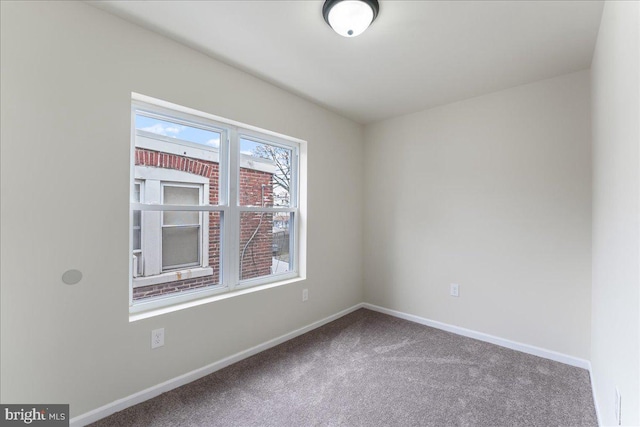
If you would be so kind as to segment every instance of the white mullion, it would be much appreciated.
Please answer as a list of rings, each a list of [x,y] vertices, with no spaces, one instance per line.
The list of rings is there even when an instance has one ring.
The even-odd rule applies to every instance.
[[[209,214],[201,211],[199,215],[201,229],[199,234],[200,244],[200,264],[203,268],[209,266],[209,242],[210,238],[209,231]],[[203,184],[199,189],[200,204],[209,204],[209,195],[210,193],[209,184]]]
[[[290,270],[295,272],[299,274],[299,251],[300,247],[299,243],[300,225],[300,220],[301,216],[298,210],[290,215],[289,230],[289,250],[291,263]],[[293,220],[291,220],[291,216],[293,216]]]
[[[134,107],[132,104],[131,111],[130,150],[130,200],[133,193],[134,195],[136,182],[135,177],[135,116],[136,112]],[[133,267],[134,266],[133,259],[133,234],[130,230],[129,235],[129,307],[133,307]],[[134,208],[132,203],[130,201],[129,220],[129,224],[133,225]],[[141,231],[140,240],[140,244],[142,249],[142,233]],[[141,214],[140,225],[142,228],[142,216]],[[142,197],[142,193],[140,193],[140,197]],[[142,190],[142,184],[141,186],[141,192]]]
[[[301,216],[298,212],[293,214],[293,223],[290,222],[290,228],[289,232],[293,234],[293,246],[290,238],[289,247],[290,254],[292,250],[293,250],[292,263],[293,264],[291,269],[296,272],[300,274],[299,263],[299,251],[300,247],[299,242],[299,235]],[[290,249],[292,245],[293,249]]]
[[[219,282],[223,287],[228,286],[230,282],[228,278],[231,267],[228,252],[230,245],[230,239],[229,234],[232,228],[230,216],[229,205],[230,183],[229,176],[230,146],[229,148],[230,134],[230,130],[226,126],[220,142],[219,150],[218,175],[218,180],[219,184],[218,193],[218,204],[224,207],[220,214],[220,229],[219,236],[220,240],[219,269]]]
[[[220,143],[219,151],[218,174],[218,180],[219,184],[218,193],[218,204],[222,206],[229,206],[229,153],[230,149],[229,144],[230,134],[230,130],[226,129],[222,135]]]
[[[229,180],[227,200],[228,202],[229,214],[225,216],[225,250],[226,260],[225,265],[226,269],[225,274],[226,284],[231,291],[239,281],[239,247],[240,235],[239,231],[240,221],[240,214],[238,209],[239,179],[239,141],[237,129],[233,128],[229,131],[228,146],[228,163],[227,176]]]
[[[299,209],[300,205],[299,183],[300,179],[299,174],[299,169],[300,149],[297,145],[292,151],[291,168],[292,168],[290,180],[291,179],[292,192],[290,190],[290,205],[295,208],[295,212],[293,214],[293,221],[290,221],[290,227],[289,234],[293,233],[293,239],[290,238],[289,247],[290,255],[293,250],[293,255],[291,258],[292,263],[291,270],[300,274],[299,259],[300,243],[300,238],[299,236],[301,217]]]
[[[292,149],[291,169],[292,168],[290,180],[291,180],[291,186],[293,187],[290,191],[290,206],[298,208],[299,206],[299,178],[298,174],[299,168],[299,148],[297,147]]]

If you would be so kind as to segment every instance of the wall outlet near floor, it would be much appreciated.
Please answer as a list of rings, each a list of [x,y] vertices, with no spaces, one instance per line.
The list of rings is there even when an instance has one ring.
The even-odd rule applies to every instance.
[[[164,345],[164,328],[160,328],[160,329],[153,330],[151,333],[151,348],[154,349],[160,347]]]
[[[621,414],[621,396],[619,391],[617,387],[616,386],[615,393],[615,402],[614,407],[616,420],[616,424],[618,425],[622,425]]]
[[[450,284],[450,295],[455,297],[459,297],[459,285],[457,284]]]
[[[302,294],[302,301],[304,302],[308,300],[308,289],[303,289]]]

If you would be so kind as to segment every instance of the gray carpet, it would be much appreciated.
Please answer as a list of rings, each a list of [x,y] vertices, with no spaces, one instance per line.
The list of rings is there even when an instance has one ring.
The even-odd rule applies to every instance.
[[[597,426],[588,371],[413,323],[368,310],[361,309],[313,331],[184,386],[98,421],[95,426],[450,426]]]

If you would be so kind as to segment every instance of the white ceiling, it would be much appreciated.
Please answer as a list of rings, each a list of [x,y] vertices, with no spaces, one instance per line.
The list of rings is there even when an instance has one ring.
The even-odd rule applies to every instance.
[[[379,17],[365,33],[355,38],[343,38],[332,31],[322,19],[322,1],[104,1],[92,4],[171,38],[335,111],[360,123],[367,123],[590,67],[603,5],[602,1],[405,1],[381,0]]]

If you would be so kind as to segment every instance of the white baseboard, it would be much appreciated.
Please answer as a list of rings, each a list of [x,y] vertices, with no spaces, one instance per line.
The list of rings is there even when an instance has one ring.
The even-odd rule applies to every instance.
[[[194,381],[244,359],[266,350],[310,331],[361,308],[365,308],[417,323],[504,347],[585,369],[589,370],[598,423],[600,426],[600,418],[590,361],[550,350],[517,342],[472,330],[440,322],[366,303],[360,303],[304,327],[288,333],[208,365],[110,403],[101,407],[71,419],[70,427],[78,427],[86,425],[171,390]]]
[[[590,378],[590,382],[598,426],[602,426],[598,401],[592,368],[590,361],[550,350],[517,342],[472,330],[428,319],[417,316],[367,303],[362,303],[364,308],[410,321],[483,341],[525,353],[530,354],[588,370]]]
[[[364,303],[362,307],[375,311],[417,323],[457,334],[511,349],[581,368],[586,369],[590,369],[590,361],[550,350],[526,344],[513,341],[495,336],[472,330],[432,320],[367,303]]]
[[[601,420],[599,402],[597,396],[596,388],[595,384],[594,379],[591,363],[589,363],[589,369],[588,367],[590,377],[590,381],[592,390],[592,396],[593,398],[596,415],[598,426],[602,426]]]
[[[348,314],[365,306],[361,303],[301,328],[278,337],[203,367],[169,380],[103,406],[91,411],[75,417],[70,420],[70,427],[80,427],[97,421],[114,413],[150,399],[171,390],[196,380],[256,354],[301,335]]]

